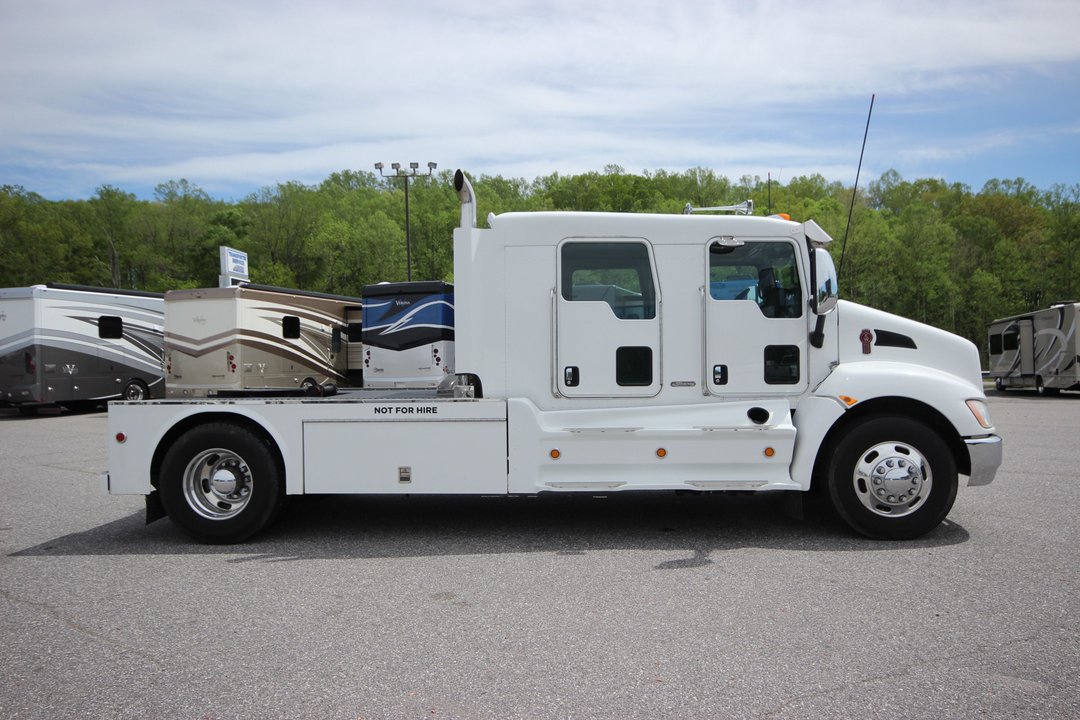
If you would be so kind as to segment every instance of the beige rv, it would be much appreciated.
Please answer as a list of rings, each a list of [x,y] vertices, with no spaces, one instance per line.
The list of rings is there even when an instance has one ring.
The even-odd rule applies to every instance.
[[[232,287],[169,291],[165,296],[164,360],[167,398],[286,392],[326,393],[331,387],[362,385],[361,299],[251,284],[243,284]]]

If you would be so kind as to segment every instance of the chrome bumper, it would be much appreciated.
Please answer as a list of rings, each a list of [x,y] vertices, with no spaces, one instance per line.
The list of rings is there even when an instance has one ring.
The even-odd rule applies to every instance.
[[[998,468],[1001,464],[1003,455],[1001,438],[997,435],[988,437],[969,439],[965,440],[969,453],[971,468],[968,485],[973,486],[985,485],[992,482]]]

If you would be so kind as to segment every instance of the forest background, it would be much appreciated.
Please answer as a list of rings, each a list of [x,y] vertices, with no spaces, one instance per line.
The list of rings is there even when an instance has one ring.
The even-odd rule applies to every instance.
[[[793,178],[784,183],[745,176],[734,181],[706,168],[629,174],[616,165],[602,171],[564,176],[557,173],[533,180],[485,176],[472,179],[478,199],[478,217],[510,211],[563,210],[679,213],[688,202],[696,207],[733,204],[752,198],[757,215],[783,211],[798,221],[813,219],[836,239],[830,248],[840,268],[840,296],[964,335],[981,348],[985,364],[986,324],[993,319],[1045,307],[1052,302],[1080,299],[1080,184],[1039,189],[1021,179],[988,181],[977,193],[966,185],[934,179],[907,181],[891,170],[858,191],[844,248],[852,188],[817,175]],[[404,181],[346,169],[313,186],[289,182],[267,187],[237,202],[218,201],[185,179],[160,184],[149,201],[112,186],[102,186],[87,200],[50,201],[19,186],[0,186],[0,288],[53,282],[156,291],[218,285],[219,245],[247,251],[252,282],[358,297],[366,284],[407,279]],[[450,171],[409,180],[412,280],[453,280],[452,231],[461,218]]]

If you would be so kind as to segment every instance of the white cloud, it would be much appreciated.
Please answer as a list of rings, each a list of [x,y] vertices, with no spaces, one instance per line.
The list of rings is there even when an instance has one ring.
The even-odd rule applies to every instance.
[[[890,112],[934,113],[923,98],[927,92],[990,93],[1016,73],[1074,71],[1080,52],[1072,31],[1080,22],[1080,3],[1066,1],[889,3],[827,2],[558,1],[466,2],[184,2],[106,0],[92,3],[0,0],[0,136],[0,172],[17,167],[33,178],[36,166],[84,175],[88,188],[105,182],[162,181],[187,171],[195,182],[271,184],[292,179],[317,179],[344,167],[368,168],[374,160],[458,160],[478,172],[530,176],[595,169],[614,161],[630,169],[705,165],[737,177],[728,167],[757,168],[768,164],[842,169],[860,133],[864,103],[875,90],[896,99]]]

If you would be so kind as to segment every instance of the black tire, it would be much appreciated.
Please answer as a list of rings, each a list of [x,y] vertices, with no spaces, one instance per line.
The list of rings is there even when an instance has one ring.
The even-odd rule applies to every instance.
[[[133,379],[126,384],[121,394],[121,399],[127,401],[134,401],[149,399],[149,390],[146,384],[139,379]]]
[[[870,538],[889,540],[903,540],[917,538],[938,526],[950,511],[956,497],[958,478],[955,460],[945,441],[931,428],[909,417],[884,415],[868,418],[848,430],[835,446],[829,463],[827,480],[831,504],[838,514],[852,529]]]
[[[283,474],[271,443],[256,433],[235,423],[217,422],[196,427],[183,434],[166,453],[161,468],[159,491],[163,507],[170,518],[183,532],[200,542],[226,544],[245,541],[271,523],[280,511],[284,496]]]
[[[1038,395],[1046,397],[1058,395],[1058,389],[1054,388],[1047,388],[1044,384],[1041,376],[1037,376],[1036,381],[1036,390]]]

